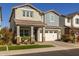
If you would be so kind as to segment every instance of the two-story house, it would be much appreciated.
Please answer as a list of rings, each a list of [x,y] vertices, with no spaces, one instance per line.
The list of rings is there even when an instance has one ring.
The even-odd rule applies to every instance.
[[[43,15],[42,11],[41,11],[35,7],[30,4],[21,4],[23,5],[16,6],[12,8],[12,10],[10,18],[10,28],[14,33],[14,37],[17,37],[17,43],[21,42],[21,37],[24,36],[30,36],[31,37],[31,41],[39,41],[40,30],[42,31],[42,41],[46,40],[45,39],[44,35],[45,37],[45,23],[43,21]],[[42,29],[40,29],[40,28],[41,28]]]
[[[72,13],[65,16],[65,34],[68,34],[72,32],[70,31],[75,31],[73,32],[77,35],[79,35],[79,13],[77,12],[73,13]]]

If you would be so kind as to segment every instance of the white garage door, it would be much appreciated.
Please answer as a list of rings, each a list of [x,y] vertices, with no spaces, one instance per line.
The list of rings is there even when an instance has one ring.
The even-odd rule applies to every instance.
[[[47,31],[46,29],[45,36],[45,41],[53,41],[57,40],[57,31]],[[42,33],[40,33],[40,41],[42,41]]]

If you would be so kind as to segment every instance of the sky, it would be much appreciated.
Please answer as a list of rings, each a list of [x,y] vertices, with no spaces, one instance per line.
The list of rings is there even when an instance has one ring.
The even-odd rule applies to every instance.
[[[79,3],[33,3],[32,5],[39,9],[40,9],[40,10],[45,12],[49,10],[54,10],[61,14],[68,15],[66,14],[72,13],[78,11],[79,13]],[[9,18],[10,18],[12,6],[13,7],[17,5],[20,5],[22,3],[0,3],[0,5],[2,8],[2,27],[9,27]]]

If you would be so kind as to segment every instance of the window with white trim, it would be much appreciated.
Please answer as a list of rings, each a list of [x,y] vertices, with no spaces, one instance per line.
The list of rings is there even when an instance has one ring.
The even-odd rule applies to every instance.
[[[45,32],[46,33],[48,33],[47,29]]]
[[[31,11],[23,10],[23,17],[33,17],[33,11]]]
[[[76,19],[76,24],[79,24],[79,18]]]
[[[29,36],[29,30],[27,30],[21,29],[20,32],[20,36]]]

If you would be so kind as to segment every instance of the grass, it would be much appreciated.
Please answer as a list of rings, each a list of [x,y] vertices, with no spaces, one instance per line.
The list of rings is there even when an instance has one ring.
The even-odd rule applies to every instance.
[[[17,50],[28,49],[41,48],[54,47],[53,45],[39,45],[33,44],[35,45],[19,45],[11,46],[13,45],[7,47],[9,48],[7,49],[12,50]],[[6,47],[4,46],[2,47],[0,47],[0,51],[6,51]]]
[[[0,51],[5,51],[6,49],[6,47],[2,46],[4,47],[0,47]]]

